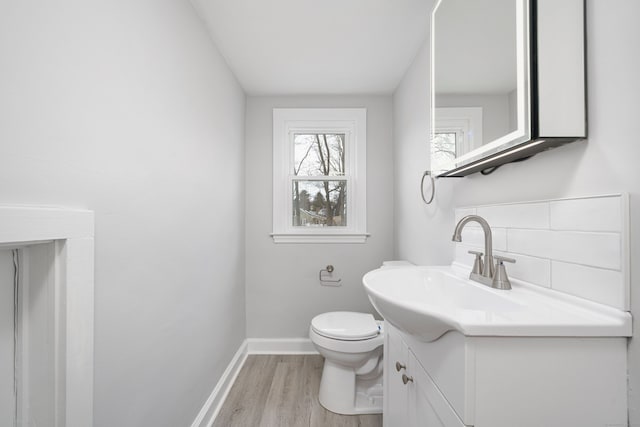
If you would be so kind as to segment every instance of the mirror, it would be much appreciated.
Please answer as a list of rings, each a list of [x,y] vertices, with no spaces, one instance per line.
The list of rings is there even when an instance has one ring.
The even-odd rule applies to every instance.
[[[569,29],[572,40],[554,39],[555,33],[566,29],[557,27],[558,15],[579,17],[584,9],[556,12],[551,0],[438,0],[434,7],[431,24],[431,169],[434,176],[462,176],[530,156],[541,150],[586,136],[585,116],[582,117],[583,130],[573,129],[567,134],[550,134],[541,139],[539,117],[540,87],[561,87],[563,78],[584,78],[584,55],[572,63],[568,76],[557,75],[553,67],[558,68],[558,63],[545,60],[541,65],[539,53],[541,47],[551,46],[564,63],[575,56],[566,52],[584,52],[584,24]],[[558,108],[585,108],[584,79],[582,93],[575,93],[576,102]],[[545,4],[544,21],[552,20],[548,24],[538,25],[541,4]],[[573,93],[559,95],[548,90],[547,98],[567,96],[574,97]],[[573,5],[583,5],[581,1],[562,0]],[[582,46],[576,46],[575,33]],[[540,38],[540,30],[549,41]],[[537,79],[544,76],[544,84]],[[557,103],[554,98],[549,104]]]

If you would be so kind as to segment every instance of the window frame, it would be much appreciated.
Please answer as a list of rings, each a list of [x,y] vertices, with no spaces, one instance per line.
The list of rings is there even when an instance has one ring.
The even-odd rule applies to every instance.
[[[483,145],[483,111],[482,107],[436,107],[434,115],[436,120],[434,129],[432,133],[432,137],[439,133],[456,133],[456,154],[455,158],[441,164],[437,167],[431,166],[438,173],[442,170],[446,170],[453,169],[454,164],[461,157]],[[459,153],[461,147],[464,153]]]
[[[271,235],[275,243],[364,243],[369,235],[366,231],[366,108],[273,108],[273,231]],[[347,226],[323,227],[293,226],[293,206],[292,189],[294,180],[303,181],[329,181],[342,180],[346,181]],[[294,159],[294,147],[293,142],[294,134],[345,134],[345,176],[319,175],[313,176],[293,175]]]

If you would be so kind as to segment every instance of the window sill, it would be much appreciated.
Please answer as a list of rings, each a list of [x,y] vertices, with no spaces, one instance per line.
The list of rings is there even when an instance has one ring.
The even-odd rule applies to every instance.
[[[271,236],[275,243],[301,243],[324,244],[337,243],[358,244],[365,243],[370,234],[366,233],[355,233],[351,234],[341,233],[332,234],[326,233],[320,234],[300,233],[296,234],[292,233],[272,233]]]

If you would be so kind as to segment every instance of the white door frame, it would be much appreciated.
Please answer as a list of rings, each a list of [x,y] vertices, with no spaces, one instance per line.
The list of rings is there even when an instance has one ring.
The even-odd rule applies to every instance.
[[[0,248],[9,248],[54,241],[55,247],[53,285],[56,294],[52,320],[55,325],[55,337],[52,350],[55,358],[55,418],[50,425],[57,427],[89,427],[93,425],[93,342],[94,320],[94,215],[92,211],[20,206],[0,206]]]

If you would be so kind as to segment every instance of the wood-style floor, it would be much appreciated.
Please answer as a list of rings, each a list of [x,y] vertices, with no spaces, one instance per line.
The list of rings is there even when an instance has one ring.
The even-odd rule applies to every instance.
[[[318,393],[324,358],[318,355],[249,355],[214,423],[214,427],[347,427],[353,426],[372,427],[382,426],[382,415],[369,415],[347,416],[335,414],[323,408],[318,401]]]

